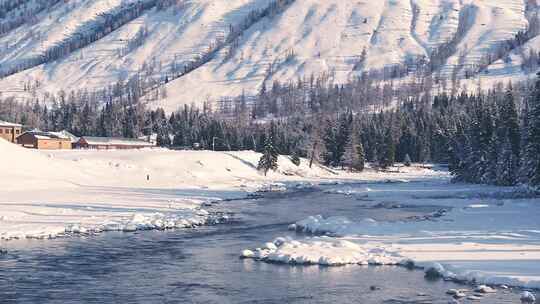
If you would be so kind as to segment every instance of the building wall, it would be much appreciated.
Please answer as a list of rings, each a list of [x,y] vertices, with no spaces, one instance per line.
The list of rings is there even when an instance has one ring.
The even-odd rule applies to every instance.
[[[2,138],[13,143],[17,141],[15,140],[20,134],[21,136],[22,131],[21,127],[4,127],[0,126],[0,138]]]
[[[37,148],[37,142],[36,138],[33,135],[26,133],[17,138],[17,142],[18,144],[28,148]]]
[[[120,150],[139,149],[152,147],[156,147],[155,146],[151,145],[146,146],[132,145],[134,146],[128,145],[117,145],[95,144],[89,144],[85,142],[79,142],[75,144],[74,145],[74,149],[85,149],[102,150],[106,150],[113,149]]]
[[[50,150],[72,149],[71,141],[69,140],[48,139],[47,139],[38,139],[37,142],[37,149]]]
[[[146,146],[134,145],[89,145],[88,148],[93,149],[106,150],[110,149],[121,150],[127,150],[140,149],[152,147],[155,147],[151,145]]]

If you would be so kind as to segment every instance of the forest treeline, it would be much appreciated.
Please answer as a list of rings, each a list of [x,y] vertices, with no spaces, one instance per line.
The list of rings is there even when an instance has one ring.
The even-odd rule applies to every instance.
[[[0,99],[0,119],[18,122],[28,127],[46,130],[67,130],[77,135],[137,137],[157,133],[158,145],[176,148],[200,147],[204,149],[263,151],[269,143],[278,153],[296,158],[300,156],[328,165],[361,170],[365,161],[383,168],[403,161],[446,163],[457,181],[503,185],[515,185],[520,183],[536,186],[540,185],[540,81],[513,87],[500,85],[486,92],[430,95],[423,91],[408,91],[408,95],[390,85],[383,85],[361,78],[344,85],[335,85],[326,77],[302,80],[287,84],[274,83],[269,90],[264,85],[257,96],[249,98],[243,96],[223,102],[214,109],[208,102],[201,108],[187,105],[169,115],[162,109],[148,109],[141,100],[136,83],[117,84],[106,89],[94,92],[82,91],[49,95],[44,99],[22,104],[11,98]]]

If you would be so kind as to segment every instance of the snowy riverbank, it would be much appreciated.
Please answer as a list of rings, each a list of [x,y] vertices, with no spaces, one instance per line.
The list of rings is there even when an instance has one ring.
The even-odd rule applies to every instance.
[[[2,193],[0,197],[0,239],[27,238],[48,238],[71,233],[114,230],[157,229],[180,227],[190,227],[216,220],[201,207],[205,204],[223,199],[243,197],[251,192],[268,188],[273,184],[284,182],[315,182],[352,179],[375,180],[398,178],[421,178],[442,173],[421,169],[411,169],[409,173],[387,174],[369,172],[359,175],[331,172],[315,165],[311,170],[304,160],[298,168],[285,157],[280,158],[278,172],[270,172],[267,178],[255,170],[260,155],[253,152],[173,151],[162,149],[144,150],[88,151],[45,151],[29,150],[0,140],[0,153],[4,163],[2,167]]]
[[[268,243],[255,250],[247,250],[241,254],[245,257],[259,259],[263,261],[294,264],[342,265],[346,264],[373,265],[392,265],[399,264],[437,270],[443,277],[455,280],[497,285],[505,285],[529,288],[540,288],[540,198],[514,198],[513,189],[471,185],[450,184],[443,180],[433,180],[429,182],[393,184],[375,184],[351,187],[347,186],[328,192],[356,197],[361,202],[362,208],[403,208],[427,206],[436,210],[431,217],[415,218],[404,221],[392,222],[376,221],[370,218],[353,220],[342,217],[332,217],[312,216],[298,221],[289,227],[301,234],[319,235],[300,239],[278,239],[274,244]]]

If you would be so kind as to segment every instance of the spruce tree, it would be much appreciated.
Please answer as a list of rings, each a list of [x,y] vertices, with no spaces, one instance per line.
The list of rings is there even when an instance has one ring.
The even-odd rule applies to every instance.
[[[516,178],[517,171],[516,169],[518,160],[515,155],[512,151],[512,145],[509,137],[505,137],[505,141],[501,147],[496,168],[496,184],[502,186],[510,186],[515,185],[517,179]]]
[[[381,168],[387,168],[394,165],[395,159],[395,144],[392,136],[392,132],[390,128],[389,128],[385,134],[382,149],[380,152],[379,164]]]
[[[511,149],[514,156],[519,159],[520,151],[520,132],[519,119],[518,115],[512,87],[510,85],[506,92],[505,97],[501,106],[500,113],[500,121],[504,124],[504,128],[505,134],[509,141],[511,145]]]
[[[505,137],[503,136],[499,141],[499,137],[495,134],[492,134],[492,137],[490,141],[488,146],[481,151],[481,156],[480,163],[481,169],[483,173],[478,180],[476,176],[471,182],[488,184],[492,184],[497,180],[498,170],[502,148],[502,143],[500,143],[500,140],[504,142]]]
[[[337,129],[334,123],[330,121],[327,121],[327,126],[325,130],[323,138],[325,149],[323,156],[324,160],[324,164],[328,166],[335,165],[340,161],[335,158],[337,149],[337,145],[338,145],[336,137]]]
[[[360,140],[357,139],[357,136],[352,135],[347,145],[344,153],[342,159],[342,164],[347,167],[351,171],[356,171],[360,172],[364,170],[365,164],[365,155],[363,146]]]
[[[528,143],[526,147],[526,155],[523,165],[529,168],[527,177],[529,185],[534,186],[540,186],[540,163],[539,159],[540,155],[540,74],[539,72],[534,90],[529,101],[528,134]]]
[[[521,138],[520,133],[519,120],[513,96],[512,87],[509,86],[501,103],[499,109],[499,116],[497,120],[496,127],[495,137],[490,148],[493,155],[491,165],[495,164],[495,173],[496,177],[485,181],[490,184],[494,182],[499,185],[508,186],[516,184],[518,181],[517,176],[519,169],[520,150]]]
[[[265,144],[263,150],[263,154],[260,159],[258,165],[257,169],[264,172],[265,177],[270,169],[274,171],[278,169],[278,159],[279,155],[274,147],[272,137],[268,136],[266,139]]]
[[[360,140],[356,146],[356,154],[357,156],[354,163],[353,164],[353,168],[358,171],[360,172],[364,170],[365,168],[365,154],[363,146],[361,141]]]
[[[520,155],[520,168],[518,178],[519,183],[527,184],[529,181],[529,177],[532,171],[528,164],[529,155],[527,151],[528,147],[529,140],[528,135],[529,137],[529,112],[528,105],[532,95],[533,94],[529,93],[529,97],[524,100],[523,105],[521,117],[521,137],[520,143],[522,149]]]

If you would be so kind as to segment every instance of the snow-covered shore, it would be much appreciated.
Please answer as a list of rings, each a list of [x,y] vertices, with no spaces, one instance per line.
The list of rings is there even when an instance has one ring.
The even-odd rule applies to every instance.
[[[27,238],[49,238],[69,234],[117,230],[126,231],[193,227],[225,220],[207,212],[203,206],[223,199],[243,197],[249,193],[275,185],[294,185],[298,183],[331,183],[337,181],[363,181],[371,184],[341,185],[331,186],[327,194],[351,196],[370,208],[400,208],[404,206],[429,206],[437,211],[436,217],[400,222],[383,222],[370,219],[353,220],[342,217],[328,217],[314,216],[299,220],[290,228],[309,235],[305,238],[280,238],[276,242],[264,244],[257,250],[245,250],[243,256],[278,263],[337,265],[349,264],[376,265],[414,264],[425,269],[434,268],[447,278],[487,284],[501,284],[540,289],[540,200],[535,198],[512,198],[512,189],[484,186],[449,184],[447,173],[417,168],[408,168],[399,173],[377,173],[369,170],[361,174],[336,173],[321,167],[308,168],[306,160],[298,168],[285,157],[279,159],[280,169],[266,177],[255,169],[260,155],[253,152],[172,151],[163,149],[111,151],[40,151],[24,149],[0,140],[0,154],[5,162],[2,168],[2,192],[0,198],[0,239]]]
[[[297,239],[281,238],[274,242],[276,246],[265,244],[256,249],[243,252],[242,256],[276,263],[336,265],[350,264],[369,265],[401,265],[421,267],[425,270],[434,269],[444,278],[481,284],[504,285],[540,289],[540,198],[512,198],[512,189],[484,186],[449,184],[444,181],[427,183],[359,186],[349,190],[339,190],[332,193],[356,196],[372,208],[402,208],[406,206],[429,206],[436,210],[433,217],[414,219],[407,221],[391,222],[377,221],[368,218],[353,220],[343,217],[310,216],[293,224],[288,228],[303,234],[316,236]]]
[[[0,139],[0,155],[3,159],[0,204],[0,239],[25,238],[48,238],[70,233],[90,231],[123,230],[181,227],[188,227],[215,220],[200,207],[204,204],[229,198],[244,197],[250,192],[266,188],[270,185],[282,182],[316,182],[328,180],[361,178],[368,180],[378,180],[389,177],[375,172],[355,176],[344,173],[336,174],[318,166],[309,169],[305,160],[298,168],[285,157],[280,158],[278,172],[270,172],[267,178],[255,169],[260,155],[252,152],[171,151],[163,149],[94,151],[46,151],[28,150]],[[428,170],[416,170],[398,176],[414,178],[436,173]]]

